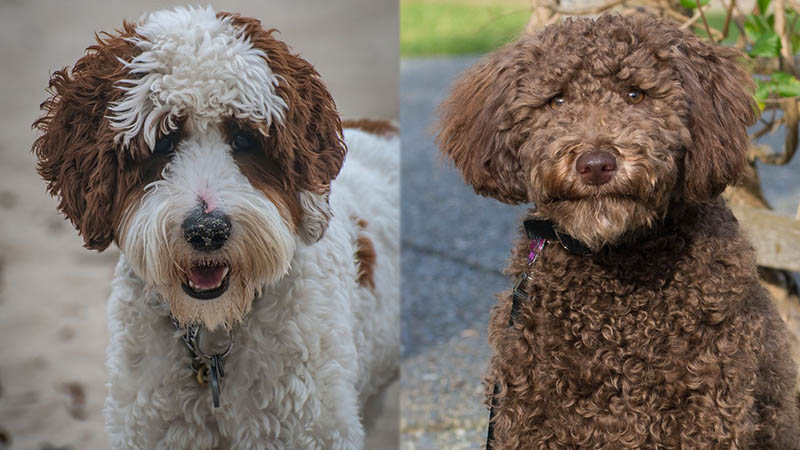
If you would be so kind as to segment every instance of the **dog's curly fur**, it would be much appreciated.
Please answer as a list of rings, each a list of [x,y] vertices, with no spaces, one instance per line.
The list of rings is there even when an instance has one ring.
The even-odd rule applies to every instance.
[[[487,394],[496,404],[493,445],[496,449],[657,448],[800,449],[799,407],[793,391],[797,373],[788,351],[788,331],[758,281],[754,253],[719,194],[738,179],[746,166],[747,126],[756,119],[750,76],[738,65],[739,53],[735,49],[713,46],[655,17],[606,15],[595,20],[573,19],[519,39],[485,57],[461,77],[442,106],[437,142],[477,192],[510,203],[535,203],[528,217],[552,220],[560,230],[584,242],[593,252],[588,257],[571,254],[556,243],[546,246],[532,267],[527,262],[529,240],[522,238],[515,247],[506,273],[513,277],[527,271],[533,277],[524,288],[529,294],[509,328],[512,292],[501,293],[492,314],[489,339],[494,351],[487,380]],[[610,181],[601,185],[583,182],[575,162],[590,151],[604,151],[614,156],[618,168]]]
[[[43,115],[33,124],[41,133],[33,145],[40,173],[63,213],[83,237],[87,247],[101,251],[114,242],[122,251],[108,301],[110,341],[107,363],[109,379],[104,418],[112,449],[362,449],[365,433],[361,419],[367,398],[396,374],[399,348],[399,138],[394,125],[380,121],[341,122],[332,97],[315,68],[254,19],[206,8],[180,7],[151,13],[113,33],[101,33],[73,67],[56,71],[50,79],[50,96],[42,105]],[[218,397],[212,395],[215,379],[220,380]]]

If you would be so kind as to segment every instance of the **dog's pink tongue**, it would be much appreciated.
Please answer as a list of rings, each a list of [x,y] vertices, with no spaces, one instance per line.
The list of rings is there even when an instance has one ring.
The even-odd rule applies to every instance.
[[[193,288],[201,290],[208,290],[216,288],[220,286],[227,272],[227,267],[223,266],[218,266],[214,267],[196,267],[191,269],[189,276]]]

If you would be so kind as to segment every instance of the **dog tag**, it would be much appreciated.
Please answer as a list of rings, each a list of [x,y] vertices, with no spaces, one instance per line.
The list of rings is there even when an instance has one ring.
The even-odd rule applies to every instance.
[[[203,365],[203,366],[199,368],[195,371],[197,383],[201,386],[205,385],[209,374],[209,370],[207,365]]]
[[[191,365],[197,383],[201,386],[205,385],[208,379],[209,373],[209,366],[202,359],[198,358],[194,358]]]
[[[224,372],[222,368],[222,359],[221,355],[214,355],[211,360],[210,375],[213,404],[215,408],[219,407],[220,403],[219,399],[220,395],[221,379],[224,375]]]

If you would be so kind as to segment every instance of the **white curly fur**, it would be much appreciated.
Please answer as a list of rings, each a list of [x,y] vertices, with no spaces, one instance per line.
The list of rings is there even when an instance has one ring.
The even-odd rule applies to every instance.
[[[291,228],[274,203],[261,192],[254,188],[238,168],[233,156],[233,151],[216,128],[211,128],[205,133],[196,133],[185,138],[161,173],[161,178],[147,185],[142,199],[130,207],[118,233],[118,243],[134,273],[146,282],[146,288],[156,289],[168,299],[174,316],[182,322],[200,322],[210,329],[230,325],[240,320],[249,311],[253,292],[259,293],[263,285],[271,283],[288,272],[296,244]],[[212,259],[225,259],[231,266],[231,282],[224,295],[212,302],[197,301],[185,295],[177,280],[182,280],[191,262],[206,256],[193,250],[184,239],[181,225],[185,217],[198,206],[199,199],[210,208],[224,210],[234,221],[231,235]]]
[[[158,130],[167,132],[175,129],[174,119],[189,110],[202,129],[209,123],[227,116],[264,122],[267,129],[272,120],[281,120],[287,104],[275,91],[279,79],[268,66],[269,55],[252,45],[241,29],[233,26],[230,17],[218,19],[214,10],[210,6],[205,8],[179,8],[155,12],[143,18],[135,32],[144,38],[132,40],[142,52],[130,62],[123,61],[130,73],[144,75],[120,81],[118,87],[127,92],[122,100],[108,109],[112,112],[109,123],[121,133],[116,137],[127,146],[130,140],[142,131],[146,143],[153,148]]]
[[[232,117],[252,123],[282,122],[287,104],[274,90],[278,79],[268,67],[269,55],[255,48],[228,19],[218,19],[212,9],[182,8],[150,14],[138,28],[135,43],[143,52],[124,65],[134,76],[116,86],[127,91],[120,102],[110,107],[109,122],[125,145],[140,134],[152,149],[158,132],[172,131],[179,116],[184,132],[156,182],[149,183],[142,197],[128,206],[115,234],[123,254],[117,266],[108,305],[111,340],[107,361],[110,377],[105,415],[113,449],[362,449],[364,436],[360,415],[365,399],[395,374],[399,353],[399,139],[345,129],[348,158],[330,188],[330,197],[297,191],[303,222],[296,225],[279,195],[256,189],[240,169],[220,124]],[[210,211],[218,207],[229,216],[233,226],[224,247],[213,253],[230,264],[230,287],[214,301],[197,301],[184,294],[180,286],[192,261],[207,256],[190,248],[181,231],[181,221],[201,203]],[[220,408],[213,408],[210,387],[197,384],[190,355],[169,317],[170,313],[182,322],[203,324],[203,348],[213,348],[226,342],[229,327],[236,339],[226,360]],[[372,274],[374,288],[359,282],[358,237],[370,239],[377,257]]]
[[[168,317],[164,300],[136,275],[124,255],[118,263],[109,303],[111,342],[108,353],[109,389],[105,412],[113,448],[162,449],[188,448],[195,449],[358,449],[364,446],[360,410],[367,397],[394,375],[399,355],[399,189],[399,140],[381,138],[356,130],[345,130],[349,158],[331,188],[330,202],[333,216],[321,241],[308,246],[298,237],[288,273],[263,289],[245,320],[234,329],[236,345],[226,361],[220,408],[212,408],[210,389],[195,382],[186,348]],[[375,291],[359,285],[354,257],[358,228],[350,216],[365,218],[369,224],[363,232],[373,241],[377,257],[374,275]],[[370,196],[363,196],[364,187],[369,186]]]

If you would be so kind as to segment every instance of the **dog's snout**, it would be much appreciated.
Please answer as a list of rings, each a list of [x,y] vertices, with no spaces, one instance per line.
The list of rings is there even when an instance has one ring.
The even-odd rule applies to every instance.
[[[606,151],[598,150],[592,150],[582,155],[577,159],[576,166],[576,170],[579,174],[584,182],[591,185],[601,185],[610,181],[613,177],[617,169],[617,164],[615,156]]]
[[[182,228],[185,239],[195,250],[209,252],[221,248],[230,236],[232,225],[229,217],[220,209],[216,209],[210,212],[206,213],[203,208],[197,208],[188,215],[184,220],[182,224]]]

